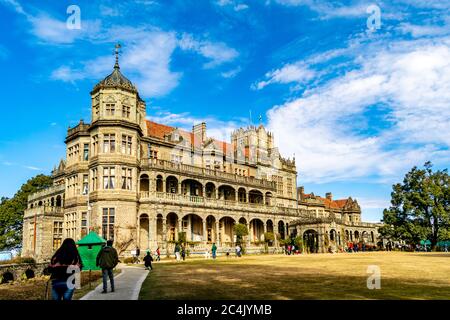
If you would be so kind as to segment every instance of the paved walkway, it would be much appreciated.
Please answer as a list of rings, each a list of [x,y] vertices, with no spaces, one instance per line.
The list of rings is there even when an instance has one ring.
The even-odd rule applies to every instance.
[[[117,266],[122,271],[114,278],[115,282],[115,292],[110,292],[110,283],[108,278],[108,293],[104,294],[100,293],[103,289],[103,284],[98,285],[95,289],[91,291],[79,300],[138,300],[139,293],[143,282],[146,278],[149,272],[141,267],[137,267],[122,265]]]

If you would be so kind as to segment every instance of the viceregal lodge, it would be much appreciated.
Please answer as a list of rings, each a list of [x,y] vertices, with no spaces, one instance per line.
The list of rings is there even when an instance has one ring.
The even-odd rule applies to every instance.
[[[280,246],[280,239],[302,235],[307,252],[338,252],[351,241],[374,246],[377,242],[377,224],[361,222],[361,208],[353,198],[335,200],[329,192],[324,198],[304,193],[303,187],[297,187],[297,174],[295,160],[283,158],[274,144],[274,136],[261,125],[238,129],[232,133],[230,142],[220,141],[208,136],[205,122],[194,125],[191,132],[146,120],[146,103],[140,98],[137,88],[121,73],[117,56],[113,72],[97,84],[92,91],[92,120],[90,124],[82,122],[68,130],[66,140],[66,156],[52,172],[53,186],[29,196],[28,205],[24,218],[22,255],[35,257],[38,261],[47,260],[60,245],[63,239],[69,237],[79,240],[92,229],[106,239],[112,239],[122,256],[129,256],[135,248],[155,250],[159,246],[162,252],[172,253],[174,243],[184,231],[191,253],[203,252],[215,241],[220,253],[235,245],[234,224],[241,223],[247,226],[250,234],[243,239],[247,252],[260,252],[265,250],[264,233],[271,232],[276,238],[268,244],[270,251],[277,251]]]

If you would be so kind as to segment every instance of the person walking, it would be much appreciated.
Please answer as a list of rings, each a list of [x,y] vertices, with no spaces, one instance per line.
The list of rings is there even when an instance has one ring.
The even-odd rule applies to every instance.
[[[176,243],[174,251],[176,258],[176,259],[178,263],[181,259],[180,251],[180,247],[178,243],[177,245]]]
[[[107,293],[107,280],[109,276],[111,288],[111,292],[115,291],[113,270],[119,262],[117,250],[113,248],[113,241],[108,239],[106,246],[103,247],[99,252],[96,259],[96,265],[102,269],[103,285],[103,289],[102,293]]]
[[[139,264],[140,262],[140,258],[139,260],[140,254],[140,248],[138,247],[137,246],[135,251],[136,253],[136,263]]]
[[[81,271],[82,267],[82,261],[78,251],[74,240],[70,238],[66,238],[59,249],[54,254],[50,261],[49,270],[51,274],[52,286],[52,300],[71,300],[75,289],[75,284],[68,279],[75,273]]]
[[[156,250],[156,261],[160,261],[160,249],[159,246]]]
[[[151,252],[149,251],[147,251],[147,255],[145,256],[143,260],[144,260],[145,269],[148,270],[153,270],[152,265],[153,257],[151,256]]]
[[[212,254],[212,258],[215,259],[216,259],[216,257],[217,247],[215,243],[213,243],[211,250]]]
[[[181,251],[181,256],[183,260],[184,262],[185,260],[186,252],[185,247],[186,246],[182,246]]]
[[[241,256],[241,247],[238,245],[237,244],[235,249],[236,251],[236,256],[239,257]]]

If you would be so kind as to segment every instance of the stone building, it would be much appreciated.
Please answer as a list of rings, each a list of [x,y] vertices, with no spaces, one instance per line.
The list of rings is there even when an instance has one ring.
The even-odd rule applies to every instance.
[[[128,257],[137,246],[142,250],[161,248],[163,252],[173,250],[173,243],[183,231],[193,253],[202,251],[215,241],[220,251],[234,244],[233,224],[240,223],[247,225],[250,234],[245,239],[248,250],[261,250],[265,231],[279,235],[270,246],[276,248],[280,240],[292,233],[314,230],[319,233],[331,232],[331,224],[325,221],[318,227],[302,224],[302,217],[314,216],[318,219],[333,216],[354,235],[357,229],[376,234],[376,225],[361,224],[359,206],[350,199],[346,202],[324,201],[312,195],[298,198],[296,182],[297,176],[295,161],[283,158],[274,144],[274,136],[261,125],[242,128],[232,133],[230,143],[208,137],[206,123],[194,125],[191,132],[146,120],[146,104],[141,98],[135,85],[121,73],[117,55],[113,72],[97,84],[91,92],[92,110],[92,123],[82,122],[68,130],[66,138],[66,156],[52,172],[55,185],[30,196],[24,218],[22,256],[33,256],[39,260],[48,259],[64,238],[70,237],[78,240],[90,230],[95,230],[106,239],[112,239],[120,254]]]

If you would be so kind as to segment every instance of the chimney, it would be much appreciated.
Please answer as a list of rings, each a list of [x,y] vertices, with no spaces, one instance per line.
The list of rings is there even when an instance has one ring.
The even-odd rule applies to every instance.
[[[332,200],[332,193],[331,192],[327,192],[326,194],[326,198],[329,200]]]
[[[200,139],[201,143],[205,142],[206,138],[206,123],[204,122],[201,123],[193,126],[193,129],[194,139]]]
[[[302,186],[298,187],[297,190],[298,200],[303,200],[304,196],[304,187]]]

